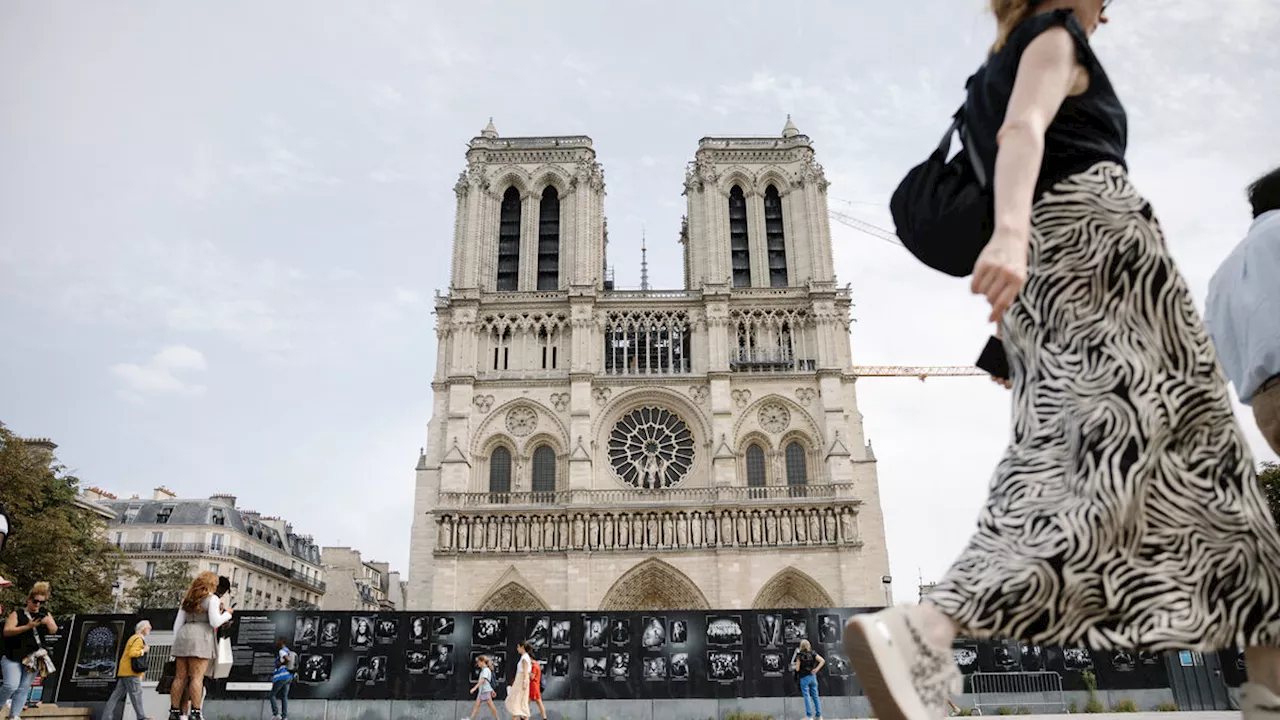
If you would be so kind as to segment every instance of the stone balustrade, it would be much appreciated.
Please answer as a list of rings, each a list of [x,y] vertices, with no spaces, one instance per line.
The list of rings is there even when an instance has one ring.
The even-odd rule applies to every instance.
[[[818,500],[856,500],[855,483],[832,483],[817,478],[812,484],[745,487],[680,487],[660,489],[614,488],[599,490],[564,490],[552,492],[522,492],[500,493],[478,492],[441,492],[438,496],[437,508],[456,509],[476,507],[496,507],[511,509],[581,506],[603,508],[626,506],[716,505],[766,503],[771,505],[795,503],[803,504]]]

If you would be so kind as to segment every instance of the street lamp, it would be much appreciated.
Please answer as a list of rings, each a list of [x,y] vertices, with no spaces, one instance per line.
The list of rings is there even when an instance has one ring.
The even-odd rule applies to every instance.
[[[888,575],[884,575],[882,578],[882,583],[884,587],[886,602],[886,607],[892,606],[892,596],[891,591],[892,577]]]
[[[113,599],[113,613],[119,613],[119,602],[121,594],[122,585],[119,579],[115,579],[111,584]]]

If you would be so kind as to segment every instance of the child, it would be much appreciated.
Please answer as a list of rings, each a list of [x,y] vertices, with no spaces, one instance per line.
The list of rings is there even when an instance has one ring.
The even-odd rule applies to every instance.
[[[540,711],[541,717],[546,720],[547,716],[542,700],[541,693],[542,669],[540,663],[535,659],[532,660],[529,690],[529,698],[531,703],[536,703]],[[525,645],[530,658],[532,658],[532,648],[530,644],[526,642]]]
[[[500,720],[497,709],[493,701],[494,693],[492,683],[493,674],[488,657],[483,655],[476,659],[476,664],[480,669],[479,679],[471,689],[470,693],[478,694],[470,719],[474,720],[480,709],[482,702],[487,704],[495,720]]]

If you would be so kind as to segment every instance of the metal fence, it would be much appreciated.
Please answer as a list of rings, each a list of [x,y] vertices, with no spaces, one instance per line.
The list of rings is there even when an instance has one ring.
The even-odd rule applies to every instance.
[[[1066,711],[1066,701],[1060,673],[1051,671],[1038,672],[976,673],[969,676],[970,692],[975,695],[974,706],[985,714],[1002,707],[1015,708],[1042,709],[1045,714],[1062,713]]]

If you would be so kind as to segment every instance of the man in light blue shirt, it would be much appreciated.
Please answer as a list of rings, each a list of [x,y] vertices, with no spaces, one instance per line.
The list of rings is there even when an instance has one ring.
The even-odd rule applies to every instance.
[[[1251,405],[1260,430],[1273,450],[1280,455],[1280,167],[1250,185],[1248,192],[1255,220],[1244,240],[1231,252],[1210,281],[1205,320],[1225,372],[1233,384],[1242,403]]]

